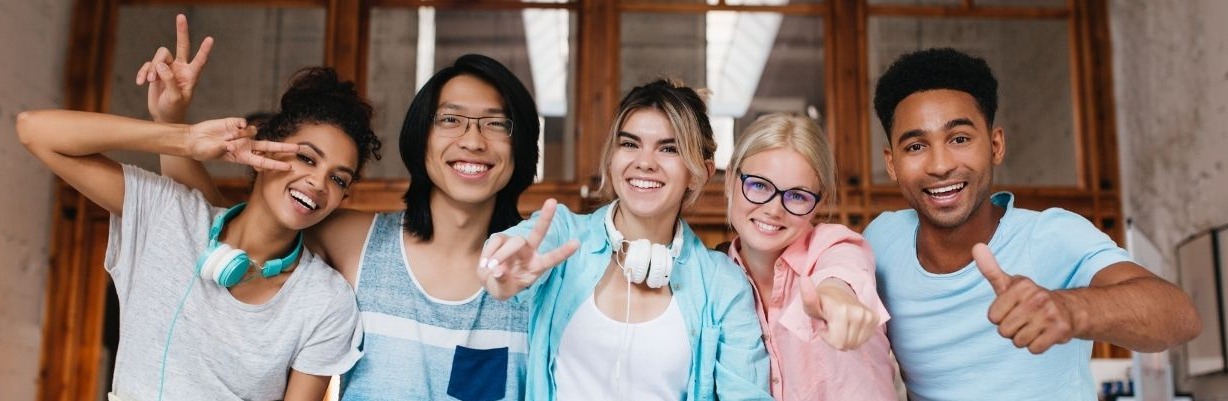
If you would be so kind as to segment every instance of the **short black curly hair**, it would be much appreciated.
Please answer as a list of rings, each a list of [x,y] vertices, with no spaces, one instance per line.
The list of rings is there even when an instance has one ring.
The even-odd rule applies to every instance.
[[[922,50],[901,56],[887,70],[878,81],[873,102],[880,121],[890,142],[893,119],[897,105],[913,93],[938,89],[948,89],[967,93],[974,98],[980,111],[988,124],[992,126],[998,103],[997,89],[998,83],[986,61],[951,48],[935,48]]]
[[[295,73],[291,79],[290,86],[282,96],[279,111],[260,124],[255,138],[261,140],[281,141],[295,132],[304,124],[324,124],[336,126],[355,142],[358,153],[357,171],[361,172],[363,166],[368,160],[380,158],[381,141],[371,129],[372,106],[357,92],[353,81],[341,81],[334,69],[325,67],[307,67]]]

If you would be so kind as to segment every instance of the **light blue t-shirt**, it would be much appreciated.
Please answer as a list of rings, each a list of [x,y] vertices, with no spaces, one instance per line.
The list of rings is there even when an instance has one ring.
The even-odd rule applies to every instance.
[[[1075,339],[1066,344],[1056,345],[1039,356],[1015,347],[1011,340],[1001,337],[987,317],[988,309],[995,297],[992,287],[973,263],[951,274],[934,274],[924,271],[917,258],[916,240],[919,224],[915,209],[880,214],[863,233],[874,249],[880,293],[892,318],[888,323],[888,335],[899,363],[911,400],[1037,400],[1096,400],[1096,389],[1090,370],[1091,341]],[[1009,274],[1027,276],[1045,289],[1085,288],[1100,270],[1112,264],[1130,260],[1129,255],[1083,217],[1066,210],[1053,208],[1040,212],[1014,208],[1012,194],[1004,192],[991,196],[992,204],[1008,209],[988,245],[1004,271]]]

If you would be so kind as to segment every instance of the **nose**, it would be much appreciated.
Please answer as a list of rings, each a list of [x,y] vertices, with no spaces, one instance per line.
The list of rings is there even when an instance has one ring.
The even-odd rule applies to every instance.
[[[486,139],[482,134],[476,120],[470,120],[466,122],[464,131],[461,136],[457,139],[459,146],[463,149],[477,152],[485,149],[487,145]],[[470,127],[471,125],[475,126],[471,131]]]
[[[939,177],[944,177],[954,170],[955,166],[953,155],[950,150],[943,146],[933,146],[928,153],[929,156],[926,162],[926,173],[932,176]]]
[[[782,216],[785,211],[783,203],[783,197],[779,193],[773,195],[768,201],[763,204],[759,205],[759,209],[765,215],[771,217],[777,217]]]
[[[651,149],[641,148],[636,154],[634,162],[637,169],[649,171],[654,170],[657,164],[656,156],[656,152],[652,151]]]

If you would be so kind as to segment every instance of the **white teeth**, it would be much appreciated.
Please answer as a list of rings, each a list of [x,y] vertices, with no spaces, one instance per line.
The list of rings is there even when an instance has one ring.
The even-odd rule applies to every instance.
[[[659,188],[663,186],[663,183],[655,181],[640,179],[631,179],[627,181],[633,186],[643,189],[648,189]]]
[[[772,232],[781,230],[784,227],[780,226],[771,225],[756,221],[754,223],[760,230],[767,231],[772,231]]]
[[[932,195],[936,195],[954,191],[964,188],[967,183],[958,183],[943,187],[924,190],[928,193]]]
[[[305,206],[312,210],[317,210],[317,204],[309,197],[305,194],[299,191],[295,190],[291,190],[290,193],[293,197]]]
[[[462,162],[456,162],[452,164],[452,168],[457,171],[463,174],[469,175],[478,174],[486,171],[490,168],[488,165],[482,164]]]

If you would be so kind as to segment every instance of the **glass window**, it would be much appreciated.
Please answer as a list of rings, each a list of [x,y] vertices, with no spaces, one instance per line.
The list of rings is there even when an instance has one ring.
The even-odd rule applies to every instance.
[[[257,112],[276,111],[289,79],[300,68],[323,64],[325,13],[323,8],[265,8],[210,6],[164,6],[126,5],[120,7],[115,32],[115,49],[109,76],[111,89],[108,112],[143,119],[150,118],[146,104],[147,86],[135,86],[134,81],[136,72],[144,62],[149,61],[157,48],[163,46],[175,51],[175,14],[186,14],[190,27],[193,57],[200,42],[207,36],[214,36],[215,42],[187,115],[189,123],[219,117],[244,116]],[[138,152],[113,152],[110,156],[123,163],[135,164],[152,171],[159,171],[157,155]],[[221,162],[208,162],[207,167],[216,177],[246,177],[248,169],[243,166]]]
[[[689,86],[710,90],[709,111],[718,141],[717,166],[722,169],[729,161],[736,133],[744,129],[760,115],[773,112],[790,112],[809,115],[821,122],[826,106],[824,79],[824,31],[822,18],[811,16],[792,16],[766,12],[712,11],[698,14],[624,13],[621,19],[621,61],[620,94],[626,94],[633,87],[659,77],[680,78]]]
[[[1005,160],[994,172],[995,185],[1078,186],[1079,179],[1076,151],[1078,147],[1074,124],[1068,25],[1066,20],[1024,20],[892,17],[872,17],[869,22],[868,47],[870,110],[876,80],[898,56],[921,49],[933,47],[953,47],[986,59],[999,81],[999,105],[994,124],[1004,129],[1007,146]],[[887,140],[876,113],[871,111],[871,154],[873,182],[885,185],[891,182],[886,173],[882,152]]]
[[[375,130],[386,143],[384,158],[368,175],[383,178],[402,178],[407,176],[396,146],[406,111],[416,91],[436,72],[464,54],[479,53],[492,57],[507,66],[528,88],[537,102],[542,124],[542,154],[537,176],[550,181],[572,180],[574,176],[575,121],[574,86],[575,68],[571,56],[575,51],[576,18],[573,11],[558,9],[490,10],[460,10],[423,8],[374,8],[371,13],[367,92],[376,109]]]

